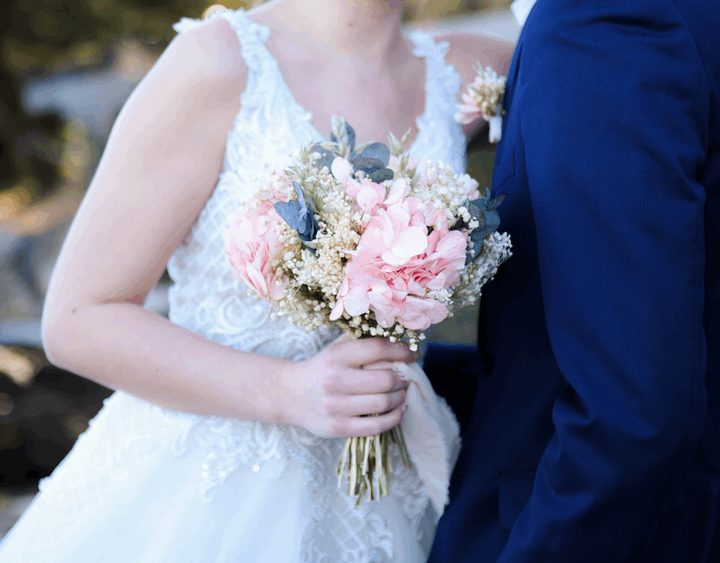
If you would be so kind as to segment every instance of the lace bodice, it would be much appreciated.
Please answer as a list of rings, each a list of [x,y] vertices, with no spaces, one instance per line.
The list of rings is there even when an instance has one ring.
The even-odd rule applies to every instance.
[[[392,534],[387,522],[366,502],[358,511],[351,500],[336,488],[334,471],[344,441],[319,438],[300,428],[170,411],[118,392],[109,401],[68,458],[42,486],[43,493],[37,503],[46,512],[63,507],[53,536],[59,538],[102,491],[127,478],[150,457],[162,449],[191,460],[197,459],[198,496],[211,503],[220,486],[236,471],[268,472],[280,479],[288,463],[299,462],[304,469],[312,524],[303,533],[301,561],[394,561]],[[248,295],[245,287],[234,278],[224,255],[223,230],[233,213],[249,197],[270,171],[285,168],[303,145],[324,140],[312,124],[312,114],[297,103],[279,71],[279,65],[265,45],[270,29],[253,22],[242,10],[219,13],[236,31],[248,72],[247,87],[241,98],[241,107],[228,135],[223,170],[213,194],[167,264],[174,284],[170,291],[170,320],[202,336],[235,349],[297,360],[311,358],[339,334],[329,328],[308,333],[281,318],[274,318],[268,305]],[[453,117],[461,77],[443,58],[448,44],[436,44],[430,35],[417,31],[410,36],[415,46],[414,54],[426,60],[426,107],[417,121],[418,135],[410,150],[411,155],[451,163],[458,173],[465,169],[465,137]],[[396,458],[391,477],[394,497],[401,499],[402,509],[416,535],[429,503],[423,483]],[[203,23],[184,19],[174,28],[180,33]],[[61,496],[73,497],[72,505],[55,501]]]

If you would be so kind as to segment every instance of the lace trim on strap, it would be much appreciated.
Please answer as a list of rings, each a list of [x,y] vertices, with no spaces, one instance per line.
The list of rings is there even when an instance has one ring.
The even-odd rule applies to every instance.
[[[458,94],[461,84],[461,77],[455,68],[449,63],[445,62],[444,58],[449,48],[448,41],[436,42],[430,34],[418,29],[409,35],[415,46],[413,54],[426,59],[426,110],[417,120],[418,131],[429,133],[421,136],[411,152],[424,158],[441,161],[452,166],[456,173],[464,173],[466,166],[465,148],[466,139],[461,125],[454,119]]]
[[[236,33],[241,43],[241,48],[242,54],[249,68],[254,71],[261,71],[271,61],[272,57],[268,57],[269,53],[261,47],[270,35],[270,30],[268,27],[250,20],[245,14],[243,10],[222,12],[216,15],[222,18],[229,22]]]
[[[203,25],[206,21],[199,20],[183,17],[178,23],[173,24],[172,28],[179,34],[185,32]]]
[[[312,113],[298,104],[283,77],[276,59],[265,44],[270,35],[270,29],[251,20],[243,10],[227,11],[216,15],[228,21],[238,37],[241,47],[241,53],[249,72],[247,86],[241,97],[241,107],[233,125],[234,133],[230,135],[225,158],[224,170],[232,173],[245,164],[237,156],[247,149],[247,132],[253,132],[256,141],[250,141],[252,147],[260,137],[268,142],[266,150],[256,153],[266,158],[274,154],[285,157],[264,168],[265,174],[272,169],[281,169],[289,163],[288,156],[296,149],[308,143],[321,141],[312,124]],[[273,132],[281,132],[282,136]]]

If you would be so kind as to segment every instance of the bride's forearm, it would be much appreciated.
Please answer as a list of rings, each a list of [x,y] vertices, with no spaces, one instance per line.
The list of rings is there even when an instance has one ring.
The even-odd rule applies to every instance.
[[[204,338],[128,301],[78,305],[50,299],[43,320],[43,341],[48,356],[53,363],[114,389],[120,389],[160,405],[187,412],[301,426],[321,436],[332,437],[362,436],[382,433],[400,423],[407,384],[394,369],[361,369],[377,362],[415,361],[409,349],[380,339],[353,340],[343,337],[306,361],[297,362],[239,351]],[[363,416],[372,413],[385,413],[374,417]]]
[[[121,302],[90,305],[76,308],[53,323],[44,318],[43,341],[49,358],[55,364],[113,389],[120,389],[158,404],[191,413],[226,416],[269,422],[282,422],[282,395],[280,387],[281,373],[290,361],[238,351],[206,339],[132,303]]]

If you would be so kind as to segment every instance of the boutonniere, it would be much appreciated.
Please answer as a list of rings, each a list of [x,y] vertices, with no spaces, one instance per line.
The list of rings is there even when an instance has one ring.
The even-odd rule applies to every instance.
[[[455,116],[456,121],[464,125],[472,123],[481,118],[489,123],[489,139],[491,143],[496,143],[501,140],[502,126],[502,117],[504,113],[502,102],[505,91],[506,77],[500,76],[489,66],[484,69],[478,64],[476,77],[462,96],[463,104],[457,104],[458,112]]]

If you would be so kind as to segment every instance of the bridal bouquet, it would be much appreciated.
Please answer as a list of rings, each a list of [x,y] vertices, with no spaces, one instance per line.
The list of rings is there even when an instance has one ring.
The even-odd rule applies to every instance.
[[[272,173],[265,185],[233,216],[224,236],[227,257],[236,277],[247,285],[250,291],[273,305],[276,313],[309,330],[332,324],[355,338],[378,337],[407,342],[414,351],[425,335],[421,332],[479,298],[482,285],[494,275],[499,265],[511,254],[509,235],[496,233],[500,221],[496,209],[502,200],[480,196],[477,182],[439,162],[413,160],[403,150],[408,134],[400,141],[390,133],[389,147],[378,142],[355,148],[355,133],[344,119],[334,119],[331,141],[304,148],[289,169]],[[389,446],[393,443],[399,447],[402,461],[409,467],[411,462],[400,426],[381,435],[347,439],[337,472],[340,485],[346,466],[349,473],[349,493],[361,500],[367,491],[371,500],[389,492]]]

